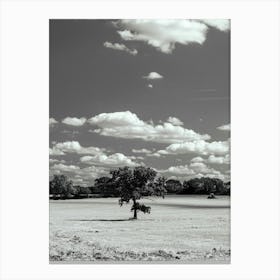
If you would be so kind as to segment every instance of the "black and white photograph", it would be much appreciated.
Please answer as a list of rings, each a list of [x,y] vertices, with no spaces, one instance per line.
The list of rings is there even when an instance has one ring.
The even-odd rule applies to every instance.
[[[0,0],[0,249],[0,279],[11,280],[59,280],[132,280],[152,279],[157,280],[246,280],[280,280],[280,243],[280,156],[280,51],[280,2],[276,0],[223,0],[126,1],[122,0],[58,0],[22,1]]]
[[[230,263],[230,44],[230,19],[159,19],[65,20],[49,20],[50,98],[49,141],[49,259],[51,263],[126,262],[151,263],[156,262],[179,263]]]

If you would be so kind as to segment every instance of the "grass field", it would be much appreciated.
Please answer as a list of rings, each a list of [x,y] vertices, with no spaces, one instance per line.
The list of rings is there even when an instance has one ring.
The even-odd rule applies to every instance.
[[[152,206],[151,214],[145,214],[139,213],[138,220],[130,220],[132,214],[130,210],[131,205],[125,205],[121,207],[118,204],[118,198],[102,198],[75,200],[50,200],[50,262],[66,261],[75,262],[119,261],[162,261],[190,263],[196,262],[201,263],[209,262],[214,263],[230,263],[230,197],[220,196],[216,199],[206,199],[207,196],[173,196],[164,198],[154,198],[141,200],[148,206]]]

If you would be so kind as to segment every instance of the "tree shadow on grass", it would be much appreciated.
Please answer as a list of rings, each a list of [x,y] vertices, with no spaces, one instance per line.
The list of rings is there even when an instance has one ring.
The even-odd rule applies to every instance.
[[[116,222],[127,221],[131,221],[136,219],[130,218],[126,219],[75,219],[77,220],[72,219],[67,221],[96,221],[111,222]]]

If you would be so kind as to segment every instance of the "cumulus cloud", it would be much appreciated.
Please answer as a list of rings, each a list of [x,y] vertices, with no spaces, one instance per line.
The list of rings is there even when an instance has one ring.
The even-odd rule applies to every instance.
[[[82,117],[82,118],[71,117],[67,117],[63,119],[62,122],[62,123],[72,126],[81,126],[85,124],[86,122],[86,118]]]
[[[72,172],[76,171],[80,169],[80,167],[75,165],[66,165],[62,163],[57,163],[59,164],[55,164],[50,168],[53,170],[57,170],[61,172]]]
[[[92,156],[85,156],[80,158],[81,163],[90,164],[104,166],[116,167],[127,166],[134,167],[138,165],[140,165],[139,164],[135,162],[130,158],[126,156],[121,153],[116,153],[108,156],[104,154],[100,155]]]
[[[156,151],[155,153],[147,154],[148,157],[158,157],[158,158],[162,156],[158,153]]]
[[[133,160],[144,160],[144,157],[142,156],[126,156],[129,158]]]
[[[67,142],[57,143],[51,148],[50,149],[50,155],[65,155],[66,153],[85,154],[91,155],[104,154],[102,153],[106,150],[105,149],[96,147],[82,147],[78,141],[65,141]]]
[[[65,163],[65,161],[63,160],[54,159],[50,158],[49,160],[49,164],[58,163]]]
[[[226,125],[222,125],[216,128],[219,130],[224,131],[230,131],[230,124],[224,124]]]
[[[165,122],[161,124],[155,125],[151,122],[145,122],[139,119],[137,115],[128,111],[123,112],[103,113],[95,116],[88,120],[91,125],[95,125],[99,127],[90,132],[94,132],[104,136],[108,136],[121,138],[132,139],[141,139],[145,141],[148,141],[160,143],[179,143],[185,141],[191,141],[206,140],[210,139],[210,136],[206,134],[205,135],[201,135],[197,133],[190,129],[187,129],[177,125],[174,125],[168,122]]]
[[[123,51],[135,56],[136,54],[137,56],[138,51],[135,49],[130,49],[126,46],[123,44],[107,42],[103,42],[105,43],[103,44],[106,48],[110,48],[116,50]]]
[[[117,31],[120,36],[123,40],[130,41],[140,41],[144,42],[162,52],[167,54],[171,53],[175,48],[175,44],[187,45],[191,43],[203,44],[206,38],[206,33],[209,27],[204,23],[199,21],[193,20],[187,20],[173,19],[165,20],[159,19],[155,20],[147,19],[138,19],[134,20],[128,19],[120,20],[115,23],[115,24],[120,30]]]
[[[94,184],[94,180],[99,177],[102,176],[108,176],[109,174],[109,169],[103,167],[95,166],[91,166],[83,168],[80,167],[76,165],[56,164],[50,167],[50,175],[52,176],[56,174],[65,174],[76,184],[87,186],[91,184]]]
[[[59,122],[54,119],[56,118],[49,118],[49,125],[52,126],[53,126]]]
[[[65,164],[65,161],[59,161],[55,159],[50,160],[50,175],[59,174],[65,174],[71,179],[75,182],[81,181],[75,179],[79,178],[83,180],[83,184],[88,184],[93,183],[94,179],[102,176],[109,175],[110,168],[117,168],[123,166],[128,166],[133,167],[145,164],[136,162],[144,158],[131,156],[131,157],[126,156],[120,153],[116,153],[111,155],[107,155],[104,153],[99,154],[82,156],[80,159],[79,164],[85,164],[90,166],[82,168],[79,165]],[[77,151],[76,147],[66,147],[67,151]],[[78,149],[78,154],[83,154],[82,148]]]
[[[191,162],[195,163],[198,162],[204,162],[205,160],[201,157],[197,156],[199,157],[195,157],[191,159]]]
[[[172,166],[168,168],[168,169],[163,172],[164,173],[170,173],[174,175],[183,175],[190,176],[188,175],[193,175],[196,173],[193,170],[188,167],[188,165],[182,165],[178,166]]]
[[[59,156],[64,155],[66,154],[62,151],[57,149],[51,148],[49,148],[49,155],[52,156]]]
[[[182,121],[175,117],[170,117],[167,119],[167,123],[168,122],[176,126],[176,125],[181,126],[185,124],[182,122]]]
[[[223,156],[217,156],[219,157],[212,155],[210,155],[207,161],[208,163],[215,164],[230,164],[230,157],[228,153],[227,155]]]
[[[201,20],[201,22],[203,22],[209,26],[213,27],[221,31],[225,31],[224,32],[229,30],[230,28],[230,20],[226,19],[204,19],[206,20]]]
[[[230,145],[229,141],[217,141],[209,142],[202,140],[195,141],[197,140],[191,142],[175,143],[170,145],[163,150],[159,150],[158,153],[161,154],[184,154],[193,153],[201,155],[224,155],[228,153],[229,151]]]
[[[132,113],[129,111],[125,111],[123,112],[103,113],[102,113],[91,118],[87,121],[91,124],[97,125],[101,127],[112,128],[116,127],[114,126],[120,127],[133,126],[133,125],[137,126],[141,126],[145,123],[144,122],[138,118],[136,114]]]
[[[217,175],[217,176],[221,174],[221,172],[212,168],[211,168],[204,163],[202,162],[194,162],[190,164],[190,168],[196,173],[206,174],[210,174]]]
[[[151,72],[147,75],[142,77],[145,79],[150,80],[162,79],[163,77],[163,76],[156,72]]]
[[[200,177],[215,177],[224,180],[225,176],[225,175],[220,172],[220,171],[213,168],[211,168],[204,163],[200,162],[194,162],[189,165],[184,165],[172,166],[164,170],[158,170],[159,173],[164,174],[169,176],[176,176],[180,178],[191,179],[189,178]]]
[[[149,154],[152,152],[150,150],[143,148],[141,149],[132,149],[132,152],[135,153],[140,153]]]

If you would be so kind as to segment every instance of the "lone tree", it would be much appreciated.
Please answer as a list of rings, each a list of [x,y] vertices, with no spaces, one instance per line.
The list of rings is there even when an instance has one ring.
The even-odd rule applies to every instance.
[[[119,205],[122,206],[124,202],[129,203],[131,199],[133,203],[131,210],[134,213],[132,218],[137,219],[137,212],[141,211],[145,213],[150,213],[151,207],[143,205],[138,202],[143,196],[150,196],[154,195],[164,197],[166,193],[165,186],[165,179],[162,177],[160,177],[155,180],[157,173],[154,169],[141,166],[132,169],[128,167],[119,168],[119,169],[111,171],[112,180],[116,185],[118,189],[120,194]]]

